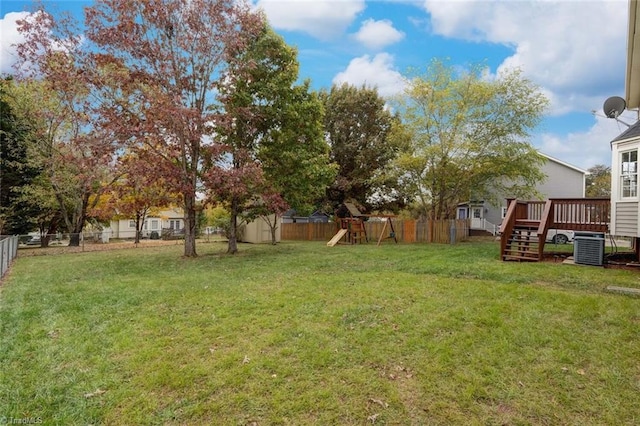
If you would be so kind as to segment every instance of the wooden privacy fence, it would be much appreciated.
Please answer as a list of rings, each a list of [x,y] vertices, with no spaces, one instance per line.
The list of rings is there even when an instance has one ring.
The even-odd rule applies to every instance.
[[[469,238],[469,219],[461,219],[459,220],[431,220],[427,221],[405,220],[393,220],[395,236],[399,242],[410,243],[451,243],[452,228],[455,235],[455,242],[463,241]],[[281,228],[281,240],[309,241],[329,241],[336,234],[338,227],[335,222],[327,223],[282,223]],[[366,221],[365,226],[369,242],[377,242],[385,225],[385,221]],[[394,241],[390,237],[391,231],[387,224],[383,241]]]

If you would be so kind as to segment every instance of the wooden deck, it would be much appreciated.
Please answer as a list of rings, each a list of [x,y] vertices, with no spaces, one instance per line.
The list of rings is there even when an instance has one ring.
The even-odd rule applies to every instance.
[[[602,232],[606,234],[609,230],[611,202],[609,198],[555,198],[544,201],[530,201],[508,200],[507,214],[500,228],[501,236],[501,255],[503,260],[536,261],[542,259],[546,234],[549,229],[563,229],[577,231]]]

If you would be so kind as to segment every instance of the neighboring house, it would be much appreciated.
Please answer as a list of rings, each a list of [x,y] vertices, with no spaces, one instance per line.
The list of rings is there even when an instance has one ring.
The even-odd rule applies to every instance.
[[[179,234],[184,232],[184,214],[182,208],[169,208],[161,210],[156,214],[150,215],[146,217],[142,228],[142,238],[148,238],[153,235],[160,237],[163,230],[169,230],[174,234]],[[122,239],[131,239],[135,238],[136,226],[135,220],[131,219],[121,219],[119,220],[112,220],[110,224],[111,232],[111,238]]]
[[[538,184],[536,189],[544,199],[553,198],[585,198],[585,183],[587,171],[545,154],[539,153],[547,160],[542,167],[542,172],[547,176],[546,180]],[[496,234],[502,221],[506,214],[507,206],[507,199],[512,197],[508,194],[504,194],[500,205],[494,206],[482,200],[460,204],[457,209],[457,219],[471,219],[470,229],[475,230],[484,230]]]
[[[166,234],[177,235],[184,235],[184,213],[180,207],[162,209],[155,214],[146,217],[142,228],[142,238],[159,238]],[[241,239],[243,242],[256,243],[271,242],[271,235],[269,226],[264,219],[259,218],[254,221],[240,226],[242,235]],[[135,238],[135,220],[131,219],[123,219],[119,220],[112,220],[110,224],[111,234],[111,238],[122,239],[131,239]],[[280,228],[281,223],[279,220],[276,232],[276,241],[279,242],[281,233]],[[273,214],[270,219],[274,219]],[[208,231],[213,231],[210,227]]]
[[[282,223],[326,223],[330,221],[330,216],[326,214],[319,211],[314,211],[311,215],[307,216],[299,216],[295,214],[298,213],[294,210],[289,210],[283,214],[282,219]]]

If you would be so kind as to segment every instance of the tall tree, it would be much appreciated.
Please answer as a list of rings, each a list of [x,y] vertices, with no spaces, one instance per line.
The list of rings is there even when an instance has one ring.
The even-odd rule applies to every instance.
[[[22,188],[23,202],[28,204],[28,197],[41,202],[44,216],[56,219],[47,226],[42,223],[42,215],[38,215],[41,230],[56,231],[58,219],[70,235],[70,245],[77,246],[91,208],[99,199],[99,195],[104,191],[110,172],[109,168],[115,148],[108,138],[92,125],[87,110],[87,94],[81,82],[63,82],[55,77],[70,69],[65,54],[50,51],[51,55],[41,70],[49,76],[43,81],[23,79],[13,88],[14,109],[23,119],[30,122],[29,164],[33,167],[38,168],[43,176],[33,182],[34,188]],[[56,201],[59,215],[44,214],[51,198]]]
[[[117,149],[116,138],[101,125],[101,116],[96,104],[97,87],[91,77],[100,70],[89,64],[94,52],[91,46],[82,35],[75,21],[66,15],[57,21],[40,6],[39,10],[23,20],[17,22],[26,41],[18,46],[18,52],[21,60],[19,66],[25,92],[30,100],[26,105],[25,112],[35,123],[35,150],[40,159],[59,206],[61,215],[70,237],[70,245],[79,245],[80,237],[92,206],[99,201],[99,195],[105,188],[104,184]]]
[[[402,126],[395,129],[394,136],[408,143],[406,150],[395,163],[395,170],[403,186],[403,192],[417,202],[424,216],[434,219],[453,218],[458,203],[473,200],[483,200],[494,203],[504,197],[529,197],[535,194],[535,184],[545,177],[539,168],[545,161],[527,141],[531,131],[537,125],[548,102],[536,86],[517,70],[506,71],[493,79],[485,79],[482,67],[473,67],[463,72],[441,61],[435,60],[424,75],[414,77],[409,80],[404,93],[394,105],[402,117]]]
[[[268,207],[261,216],[271,229],[272,243],[275,244],[278,219],[289,208],[293,208],[300,214],[311,214],[318,200],[326,194],[326,190],[334,180],[337,173],[337,165],[330,162],[328,145],[324,138],[322,119],[323,115],[323,106],[316,93],[309,91],[309,83],[305,82],[289,91],[279,104],[274,105],[274,120],[261,145],[258,155],[259,160],[263,168],[268,186],[262,198],[263,203],[260,207]]]
[[[588,169],[588,173],[586,177],[586,197],[610,197],[611,193],[611,169],[609,166],[598,164]]]
[[[30,184],[40,175],[40,168],[29,161],[28,149],[32,132],[32,126],[30,120],[16,112],[16,98],[15,81],[11,76],[0,80],[0,234],[25,234],[32,231],[37,222],[38,206],[30,202],[28,198],[23,197],[22,190],[25,186]]]
[[[388,137],[393,124],[396,119],[386,106],[386,102],[375,89],[344,84],[339,86],[334,85],[329,92],[323,90],[320,94],[325,110],[324,123],[326,137],[330,144],[331,160],[339,166],[338,174],[327,194],[330,203],[335,207],[347,199],[354,199],[368,210],[390,208],[400,200],[393,195],[393,181],[380,181],[384,170],[397,155],[398,149]]]
[[[182,194],[185,225],[184,256],[196,256],[196,196],[205,164],[212,164],[205,157],[220,155],[215,131],[231,125],[223,110],[219,110],[217,95],[226,81],[227,69],[247,43],[264,26],[264,18],[246,3],[230,0],[97,0],[91,7],[85,8],[85,34],[80,33],[67,19],[55,21],[44,11],[34,15],[35,19],[22,25],[28,41],[20,51],[25,59],[34,58],[40,66],[41,72],[61,89],[82,84],[91,95],[90,102],[83,105],[92,107],[91,113],[82,117],[92,119],[78,130],[91,126],[104,132],[101,140],[127,142],[132,150],[137,147],[154,152],[155,172],[163,177],[174,191]],[[54,69],[47,68],[56,54],[67,62],[57,61],[58,67]]]
[[[245,213],[250,217],[265,216],[265,208],[278,215],[282,213],[285,202],[301,205],[323,190],[331,177],[332,169],[328,161],[328,147],[322,136],[321,127],[322,107],[317,98],[309,90],[309,82],[297,85],[298,67],[296,50],[286,45],[283,39],[266,26],[246,48],[238,51],[238,59],[229,70],[227,84],[222,92],[223,108],[231,119],[232,126],[218,131],[225,143],[225,155],[217,168],[211,170],[208,183],[213,193],[229,207],[231,226],[228,251],[234,254],[237,250],[235,230],[238,216]],[[273,236],[275,222],[271,222]]]

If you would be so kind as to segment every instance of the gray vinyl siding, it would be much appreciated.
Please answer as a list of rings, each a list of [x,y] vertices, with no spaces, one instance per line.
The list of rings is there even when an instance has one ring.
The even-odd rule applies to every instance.
[[[638,202],[617,202],[615,205],[615,236],[624,236],[633,237],[638,236]]]
[[[542,169],[543,173],[548,177],[544,181],[537,185],[537,189],[543,196],[545,200],[551,198],[583,198],[585,193],[585,175],[580,171],[570,168],[551,160],[547,160]]]
[[[501,217],[502,212],[501,207],[489,206],[491,205],[487,204],[485,206],[486,209],[485,214],[485,219],[489,222],[493,224],[498,225],[502,222],[502,215]]]
[[[585,194],[585,171],[559,160],[544,155],[547,160],[541,167],[541,171],[546,177],[545,181],[540,182],[535,186],[540,195],[540,200],[546,200],[550,198],[584,198]],[[514,198],[513,194],[495,192],[499,205],[492,205],[487,202],[484,203],[484,219],[489,222],[496,225],[500,225],[502,221],[502,207],[506,205],[506,198]]]
[[[550,198],[583,198],[585,194],[585,176],[584,171],[566,165],[549,158],[541,168],[541,171],[545,174],[546,178],[543,182],[539,182],[536,186],[537,191],[541,194],[541,200],[546,200]],[[499,224],[502,222],[501,211],[501,206],[487,206],[489,211],[485,213],[485,218],[492,223]],[[506,206],[505,198],[513,198],[512,194],[502,194],[502,206]]]

